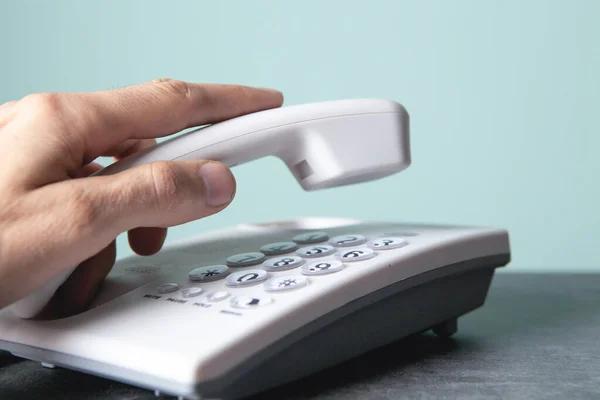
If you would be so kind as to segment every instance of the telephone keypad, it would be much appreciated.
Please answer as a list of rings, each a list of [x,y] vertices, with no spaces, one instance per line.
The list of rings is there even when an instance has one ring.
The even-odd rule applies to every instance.
[[[336,273],[344,270],[348,264],[370,259],[376,256],[376,252],[398,249],[408,245],[407,240],[399,235],[373,236],[369,239],[365,235],[355,234],[340,235],[330,238],[327,232],[306,232],[295,236],[291,241],[271,242],[260,247],[260,252],[249,252],[232,255],[226,259],[225,265],[212,265],[196,268],[188,273],[189,280],[197,284],[213,282],[224,278],[226,286],[232,289],[232,293],[226,290],[219,289],[205,294],[205,288],[198,286],[187,286],[172,282],[162,284],[155,290],[160,294],[174,293],[181,290],[179,296],[185,298],[202,296],[205,302],[215,303],[230,298],[229,305],[236,308],[252,308],[270,304],[275,300],[265,294],[291,291],[309,286],[309,277],[314,276],[317,283],[319,276]],[[262,292],[235,296],[231,297],[233,293],[241,288],[262,284]],[[232,272],[230,267],[242,268],[251,267]],[[289,273],[295,268],[299,268],[296,273]],[[301,244],[307,244],[307,246],[297,248]],[[283,275],[278,273],[288,271]]]

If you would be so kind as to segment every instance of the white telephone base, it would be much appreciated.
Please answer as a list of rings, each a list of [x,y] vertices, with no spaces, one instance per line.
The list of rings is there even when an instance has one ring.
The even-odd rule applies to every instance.
[[[311,374],[406,336],[432,329],[441,336],[455,334],[459,317],[483,305],[495,270],[510,262],[508,233],[500,229],[458,226],[369,222],[329,218],[305,218],[295,220],[243,225],[210,233],[167,247],[157,255],[146,257],[133,256],[118,261],[91,309],[78,315],[60,320],[44,321],[21,319],[7,309],[0,311],[0,347],[18,356],[123,382],[162,393],[192,399],[238,399]]]

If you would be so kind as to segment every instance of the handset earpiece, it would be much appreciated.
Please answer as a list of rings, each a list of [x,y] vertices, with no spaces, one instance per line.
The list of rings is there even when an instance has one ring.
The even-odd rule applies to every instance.
[[[230,167],[268,156],[276,156],[284,162],[304,190],[311,191],[379,179],[401,171],[410,166],[409,117],[403,106],[394,101],[374,99],[352,99],[290,106],[253,113],[188,132],[164,141],[153,147],[130,156],[99,171],[94,175],[111,175],[144,164],[159,161],[188,160],[213,160],[222,162]],[[31,318],[38,314],[71,272],[73,268],[41,289],[9,306],[15,314],[22,318]]]

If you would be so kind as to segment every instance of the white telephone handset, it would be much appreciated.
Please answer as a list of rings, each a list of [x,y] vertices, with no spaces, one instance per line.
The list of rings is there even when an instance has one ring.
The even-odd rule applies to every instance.
[[[97,175],[115,174],[126,169],[157,161],[210,159],[223,162],[230,167],[267,156],[275,156],[283,160],[304,190],[310,191],[378,179],[402,171],[410,165],[409,126],[409,117],[404,107],[395,101],[373,99],[352,99],[291,106],[257,112],[194,130],[165,141],[152,148],[132,155],[99,171]],[[39,313],[72,272],[72,268],[46,285],[41,289],[9,306],[12,311],[21,318],[31,318]]]

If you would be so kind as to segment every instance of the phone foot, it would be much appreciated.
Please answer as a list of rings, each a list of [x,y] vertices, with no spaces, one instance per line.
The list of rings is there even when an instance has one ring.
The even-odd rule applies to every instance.
[[[432,328],[433,332],[437,335],[442,338],[447,338],[453,336],[457,331],[457,318],[453,318],[437,325]]]

